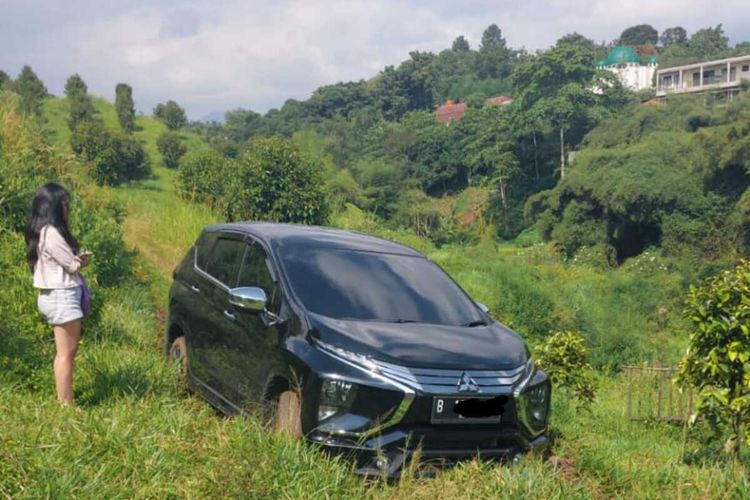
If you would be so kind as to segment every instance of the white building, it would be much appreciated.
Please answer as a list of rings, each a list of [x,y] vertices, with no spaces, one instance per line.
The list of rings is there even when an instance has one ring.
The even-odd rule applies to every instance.
[[[657,66],[657,62],[655,56],[647,56],[644,63],[641,58],[632,48],[624,46],[620,46],[612,49],[606,59],[602,60],[597,63],[598,68],[607,70],[617,75],[623,86],[635,91],[654,87],[653,81]]]
[[[729,92],[739,90],[742,80],[750,81],[750,55],[698,63],[663,69],[657,71],[657,96],[664,96],[671,93],[679,93],[698,92],[710,90],[721,90]]]

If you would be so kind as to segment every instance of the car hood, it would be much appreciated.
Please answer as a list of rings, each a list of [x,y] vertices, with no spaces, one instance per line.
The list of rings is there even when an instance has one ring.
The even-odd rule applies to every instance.
[[[527,361],[528,353],[525,344],[518,334],[498,322],[485,326],[466,327],[419,323],[389,323],[373,321],[341,320],[310,313],[310,335],[323,342],[358,354],[367,355],[379,360],[410,367],[427,367],[441,369],[508,369],[517,367]]]

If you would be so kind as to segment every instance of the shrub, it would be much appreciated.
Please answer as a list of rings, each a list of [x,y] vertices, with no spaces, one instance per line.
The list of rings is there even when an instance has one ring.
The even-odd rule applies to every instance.
[[[735,268],[709,279],[700,287],[691,286],[686,303],[685,313],[692,323],[688,350],[680,365],[678,380],[683,384],[697,388],[701,400],[695,416],[703,416],[715,433],[715,438],[726,436],[725,449],[739,460],[741,443],[745,439],[750,445],[750,437],[747,432],[747,423],[750,413],[750,262],[743,261]]]
[[[328,217],[329,207],[324,188],[321,166],[300,153],[292,141],[275,138],[253,140],[235,167],[228,170],[225,213],[230,220],[242,220],[249,219],[310,224],[323,224]]]
[[[224,206],[224,196],[226,187],[229,164],[229,160],[219,153],[212,150],[206,150],[187,154],[180,163],[177,184],[178,193],[185,199],[207,204],[211,206],[220,208]]]
[[[120,133],[115,133],[108,130],[101,121],[94,120],[81,123],[73,132],[71,136],[71,147],[75,154],[92,165],[92,175],[97,183],[101,185],[117,185],[129,180],[135,180],[147,177],[151,173],[150,160],[141,143],[134,137]]]
[[[178,168],[180,158],[187,152],[187,148],[183,143],[179,135],[172,132],[166,132],[158,137],[156,144],[160,154],[162,155],[164,165],[169,168]]]
[[[562,389],[570,391],[577,399],[581,407],[589,408],[595,397],[595,387],[590,374],[591,367],[587,361],[588,350],[585,346],[583,337],[570,331],[560,331],[550,336],[536,353],[536,363],[545,370],[550,377],[556,389]]]

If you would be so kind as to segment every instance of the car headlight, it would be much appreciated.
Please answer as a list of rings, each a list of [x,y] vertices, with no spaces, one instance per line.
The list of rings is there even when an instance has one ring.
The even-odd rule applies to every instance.
[[[340,412],[348,410],[350,408],[356,394],[356,387],[353,383],[342,380],[327,379],[322,382],[320,394],[318,413],[318,422],[321,423]]]
[[[543,372],[539,371],[538,374],[542,376],[535,376],[533,382],[538,382],[540,383],[531,384],[521,393],[518,399],[519,405],[519,416],[526,426],[532,434],[538,434],[542,432],[546,429],[550,405],[550,398],[551,386],[549,380]]]

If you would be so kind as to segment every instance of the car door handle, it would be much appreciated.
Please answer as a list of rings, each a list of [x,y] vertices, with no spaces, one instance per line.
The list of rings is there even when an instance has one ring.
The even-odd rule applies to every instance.
[[[200,293],[200,288],[194,285],[190,285],[191,290],[192,290],[197,293]]]
[[[227,310],[224,310],[223,312],[226,317],[231,320],[234,321],[236,320],[236,315]]]

